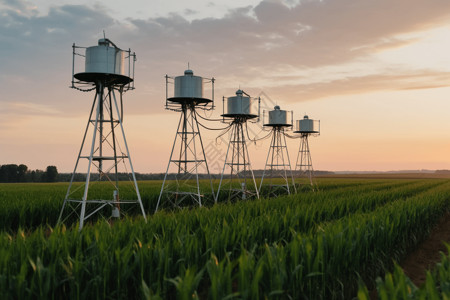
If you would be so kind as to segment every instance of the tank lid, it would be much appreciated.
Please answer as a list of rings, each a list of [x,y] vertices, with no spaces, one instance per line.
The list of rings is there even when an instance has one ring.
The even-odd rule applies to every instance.
[[[188,69],[186,71],[185,69],[184,75],[193,75],[194,74],[192,70]]]
[[[243,92],[241,89],[239,89],[236,91],[236,95],[241,96],[242,96]]]
[[[307,114],[306,116],[305,114],[304,119],[309,119]]]
[[[110,46],[108,45],[110,44],[108,39],[103,38],[98,40],[98,45]]]
[[[277,105],[273,108],[276,110],[280,110],[280,106]]]

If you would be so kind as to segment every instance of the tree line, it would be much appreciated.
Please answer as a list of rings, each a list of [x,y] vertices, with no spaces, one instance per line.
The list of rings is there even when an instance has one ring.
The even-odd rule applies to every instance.
[[[5,165],[0,165],[0,183],[40,182],[70,182],[71,178],[76,182],[81,182],[86,180],[86,174],[80,173],[73,174],[71,173],[58,173],[57,166],[47,166],[46,171],[35,169],[37,170],[30,170],[25,164],[7,164]],[[139,180],[162,180],[166,173],[135,173],[136,179]],[[130,173],[118,173],[117,179],[120,181],[132,180]],[[333,172],[323,171],[315,171],[315,175],[333,174]],[[90,180],[99,180],[99,173],[92,173]],[[254,170],[255,177],[259,177],[262,176],[263,170]],[[175,179],[177,174],[175,173],[169,173],[167,179]],[[205,179],[210,178],[205,174],[199,174],[199,179]],[[220,174],[211,174],[211,176],[214,180],[220,178]],[[111,179],[115,181],[115,175],[111,175]],[[224,177],[228,178],[230,174],[225,174]],[[294,176],[298,175],[295,171]]]
[[[5,183],[35,182],[54,182],[58,181],[58,171],[56,166],[47,166],[46,171],[35,169],[37,170],[29,170],[27,165],[21,164],[8,164],[4,165],[0,165],[0,182]]]

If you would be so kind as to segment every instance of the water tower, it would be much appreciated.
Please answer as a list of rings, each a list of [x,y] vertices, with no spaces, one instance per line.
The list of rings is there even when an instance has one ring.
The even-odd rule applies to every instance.
[[[263,113],[263,127],[271,129],[271,143],[269,149],[263,174],[261,179],[259,191],[260,195],[265,194],[270,197],[273,196],[277,196],[284,193],[290,194],[296,192],[294,178],[292,172],[289,155],[286,142],[286,131],[292,130],[293,124],[293,112],[291,111],[281,110],[277,104],[273,110]],[[266,176],[269,182],[263,185],[263,183]]]
[[[205,154],[204,147],[200,133],[197,110],[214,110],[214,78],[204,78],[199,76],[195,76],[192,70],[189,69],[184,72],[184,75],[173,78],[166,75],[166,109],[181,113],[170,156],[168,165],[159,196],[155,212],[161,207],[182,207],[193,203],[202,206],[202,203],[209,200],[214,201],[214,193],[213,186]],[[207,83],[211,92],[211,98],[204,98],[204,88]],[[169,83],[174,85],[173,95],[169,95]],[[203,178],[210,182],[203,184],[199,181]]]
[[[58,222],[70,222],[79,221],[80,231],[87,219],[97,215],[106,219],[117,219],[121,215],[133,210],[142,214],[146,219],[137,183],[123,126],[123,93],[134,88],[134,66],[136,58],[135,53],[130,50],[122,50],[106,37],[98,41],[98,45],[90,47],[81,47],[73,45],[72,88],[85,92],[96,90],[89,117],[71,179],[59,217]],[[83,62],[76,61],[77,56],[84,57],[84,63],[84,72],[75,73],[76,66]],[[120,189],[118,182],[124,178],[129,178],[129,182],[120,182]],[[74,183],[82,178],[84,184]]]
[[[320,135],[320,120],[314,120],[310,119],[306,114],[303,119],[296,121],[296,129],[294,132],[300,134],[300,145],[296,165],[296,175],[299,177],[304,177],[308,178],[311,186],[314,187],[313,176],[314,178],[314,173],[308,140],[309,136],[316,136]]]
[[[255,197],[259,198],[259,193],[251,165],[246,142],[246,136],[249,137],[247,123],[251,119],[259,120],[260,98],[253,98],[243,91],[238,89],[235,96],[223,98],[223,122],[229,124],[227,131],[231,131],[223,169],[220,180],[218,190],[216,196],[216,202],[218,201],[221,189],[226,193],[226,200],[231,201],[237,199],[247,199],[251,197]],[[257,114],[252,112],[252,108],[257,102]],[[230,174],[224,178],[228,166]]]

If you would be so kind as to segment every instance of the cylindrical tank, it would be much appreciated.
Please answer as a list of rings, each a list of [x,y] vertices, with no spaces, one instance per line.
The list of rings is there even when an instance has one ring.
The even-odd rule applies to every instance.
[[[236,96],[227,98],[227,110],[226,114],[231,115],[251,115],[251,101],[250,97],[247,96],[243,96],[243,91],[239,89],[236,93]]]
[[[124,64],[125,56],[125,52],[117,48],[110,46],[110,42],[106,39],[100,39],[97,46],[87,47],[85,55],[85,73],[99,73],[108,74],[125,75]]]
[[[309,133],[313,133],[318,132],[318,128],[315,128],[314,123],[315,123],[314,120],[311,119],[310,120],[306,114],[304,117],[304,119],[299,120],[298,119],[296,123],[297,127],[296,131],[300,132]]]
[[[288,116],[287,115],[288,112],[285,110],[280,110],[280,108],[277,104],[274,108],[274,110],[269,111],[269,116],[268,125],[286,125]]]
[[[184,76],[179,76],[175,77],[174,84],[174,98],[203,98],[203,78],[198,76],[194,76],[192,70],[187,70],[184,72]]]

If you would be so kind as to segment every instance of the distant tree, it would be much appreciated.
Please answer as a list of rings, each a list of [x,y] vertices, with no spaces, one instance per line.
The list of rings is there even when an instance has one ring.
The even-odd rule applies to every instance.
[[[6,165],[2,165],[0,168],[0,181],[3,182],[17,182],[18,176],[18,165],[14,164],[8,164]]]
[[[26,165],[22,164],[20,164],[17,169],[17,182],[23,182],[27,181],[26,174],[27,176],[28,167]]]
[[[6,170],[3,164],[2,166],[1,164],[0,169],[0,182],[7,182],[7,177]]]
[[[41,182],[46,181],[45,174],[45,172],[41,170],[37,169],[30,172],[29,173],[29,181],[34,182]]]
[[[44,174],[44,180],[47,182],[56,182],[58,177],[58,173],[57,168],[56,166],[47,166],[46,170]]]

